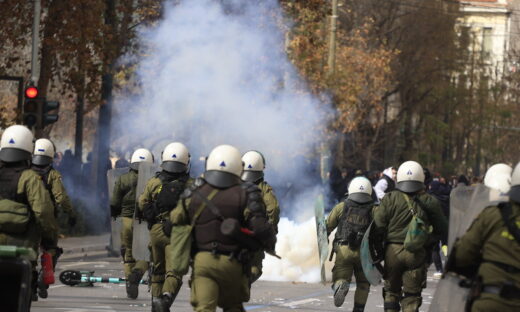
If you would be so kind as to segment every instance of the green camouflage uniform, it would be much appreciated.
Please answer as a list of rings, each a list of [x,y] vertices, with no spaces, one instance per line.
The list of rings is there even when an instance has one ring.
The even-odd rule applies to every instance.
[[[53,257],[54,261],[56,261],[58,246],[59,225],[56,217],[58,213],[58,209],[68,214],[69,219],[76,219],[76,214],[64,187],[61,174],[55,169],[51,167],[44,168],[43,170],[37,167],[32,168],[43,178],[47,178],[44,184],[50,192],[51,198],[54,203],[55,210],[53,217],[53,225],[57,230],[52,235],[52,239],[42,241],[43,246]]]
[[[408,227],[412,219],[412,214],[403,193],[397,190],[389,193],[383,198],[380,205],[374,212],[374,220],[379,232],[385,233],[385,248],[384,271],[385,311],[400,311],[399,302],[403,311],[417,311],[422,303],[421,293],[426,281],[426,249],[414,253],[410,252],[403,247]],[[422,191],[417,197],[425,206],[426,222],[433,226],[433,236],[447,238],[448,225],[439,203],[436,199]],[[420,209],[418,204],[410,200],[415,209]]]
[[[202,312],[216,312],[217,306],[222,308],[224,312],[244,312],[243,303],[249,301],[250,295],[250,268],[246,260],[239,261],[238,256],[219,251],[220,243],[216,243],[213,251],[202,250],[196,247],[193,258],[191,282],[191,303],[195,311]],[[274,231],[268,222],[263,202],[249,201],[243,192],[238,190],[243,186],[238,185],[225,189],[220,189],[210,201],[218,207],[233,211],[237,208],[242,209],[243,223],[256,233],[258,239],[273,248],[276,240]],[[200,201],[195,197],[181,197],[175,209],[171,212],[170,219],[174,225],[186,225],[191,223],[190,215],[194,210],[193,205],[199,206]],[[196,189],[204,196],[208,197],[216,188],[208,184]],[[206,206],[198,220],[215,217],[208,207]],[[201,231],[198,235],[204,235],[218,240],[220,235],[214,229],[210,232]],[[198,222],[194,228],[194,246],[198,246],[197,232]],[[246,189],[254,193],[259,191],[255,185],[251,185]],[[254,211],[249,208],[250,203],[257,204]],[[226,212],[221,213],[227,216]]]
[[[482,278],[482,286],[500,286],[504,284],[509,284],[520,290],[520,245],[509,232],[503,221],[499,208],[494,205],[483,210],[473,223],[464,236],[457,241],[454,248],[456,267],[465,267],[478,266],[478,275]],[[497,311],[506,312],[520,311],[520,297],[508,300],[496,294],[486,292],[485,287],[481,295],[474,302],[471,311]],[[511,201],[512,209],[510,220],[514,220],[520,228],[520,205]]]
[[[277,234],[278,230],[278,225],[280,217],[280,210],[277,198],[271,186],[267,182],[263,181],[258,184],[258,186],[262,193],[262,197],[266,208],[266,212],[270,223],[273,227]],[[251,278],[252,282],[258,280],[262,274],[262,269],[263,267],[262,262],[265,257],[265,253],[262,251],[257,251],[253,256],[251,268]]]
[[[168,252],[170,241],[170,237],[166,236],[163,230],[163,221],[169,219],[170,212],[163,212],[156,218],[159,221],[150,228],[150,239],[153,264],[151,293],[153,297],[158,297],[164,293],[168,293],[173,294],[174,299],[182,284],[182,279],[176,278],[171,269],[171,252]],[[161,191],[163,184],[160,178],[154,177],[147,182],[144,190],[139,199],[139,209],[143,210],[146,204],[154,202]],[[192,181],[191,177],[186,184],[187,187]]]
[[[336,255],[334,266],[332,270],[333,277],[333,288],[338,287],[344,282],[349,283],[351,282],[353,273],[355,276],[356,284],[356,288],[354,300],[354,309],[363,310],[368,298],[370,285],[364,274],[361,263],[359,248],[353,249],[349,246],[336,243],[333,248]],[[327,228],[327,234],[330,235],[335,228],[338,227],[339,223],[342,219],[345,208],[345,201],[342,201],[335,206],[328,217],[326,222]],[[368,209],[372,209],[374,203],[365,204]]]
[[[30,247],[38,254],[39,247],[41,239],[52,239],[52,234],[57,231],[54,221],[54,207],[51,198],[42,181],[40,176],[32,170],[26,168],[22,173],[18,182],[17,193],[25,196],[30,207],[34,213],[34,217],[30,222],[28,229],[25,233],[16,234],[0,233],[0,245],[12,245],[22,247]]]
[[[136,261],[133,257],[132,253],[133,231],[133,223],[136,204],[136,191],[138,175],[137,171],[131,169],[129,172],[118,177],[115,183],[112,198],[110,205],[113,210],[112,215],[122,216],[121,244],[124,251],[123,259],[126,279],[127,279],[132,271],[137,271],[142,275],[148,268],[148,263],[142,260]]]

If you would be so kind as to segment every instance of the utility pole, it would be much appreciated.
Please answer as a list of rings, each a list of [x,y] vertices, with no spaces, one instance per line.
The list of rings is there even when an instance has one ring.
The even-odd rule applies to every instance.
[[[336,44],[337,25],[338,11],[338,0],[332,0],[332,13],[330,17],[329,42],[328,56],[327,63],[328,68],[326,76],[329,81],[335,72]],[[341,133],[339,136],[338,148],[336,152],[336,160],[339,159],[342,166],[343,166],[344,159],[345,137],[344,133]],[[330,148],[324,147],[327,151]]]
[[[327,61],[328,69],[327,75],[329,78],[335,73],[335,66],[336,44],[337,25],[338,11],[338,0],[332,0],[332,14],[330,18],[329,48],[328,53],[328,63]]]
[[[32,46],[31,69],[31,83],[36,84],[38,79],[37,70],[38,72],[39,66],[38,62],[39,40],[40,19],[41,9],[41,0],[34,0],[34,7],[32,35]]]

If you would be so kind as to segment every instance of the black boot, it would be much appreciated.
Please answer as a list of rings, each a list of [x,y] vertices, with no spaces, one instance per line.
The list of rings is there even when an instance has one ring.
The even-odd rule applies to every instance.
[[[161,297],[155,298],[153,298],[152,305],[153,303],[152,310],[155,312],[169,312],[171,306],[173,302],[173,297],[170,293],[165,293],[160,296]]]
[[[44,283],[43,280],[43,274],[40,272],[38,279],[38,284],[37,289],[38,287],[38,293],[37,291],[38,297],[39,297],[44,299],[48,297],[48,290],[49,286]]]
[[[131,299],[136,299],[138,296],[138,291],[141,278],[143,274],[141,272],[137,271],[133,271],[129,276],[127,282],[126,280],[126,285],[127,297]]]
[[[348,282],[344,282],[338,286],[335,290],[334,295],[334,305],[337,307],[341,307],[344,302],[346,296],[348,292],[350,284]]]

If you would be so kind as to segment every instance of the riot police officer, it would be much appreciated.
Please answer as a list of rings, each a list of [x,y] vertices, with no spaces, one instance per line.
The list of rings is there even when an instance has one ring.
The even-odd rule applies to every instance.
[[[0,143],[0,199],[0,212],[0,245],[11,245],[32,248],[37,255],[39,247],[42,238],[47,240],[52,239],[52,234],[57,230],[53,221],[54,215],[54,208],[49,194],[44,185],[40,176],[30,168],[30,162],[33,149],[33,135],[29,129],[20,125],[15,125],[8,128],[3,132]],[[33,298],[35,298],[37,281],[36,259],[32,259],[33,269]]]
[[[68,214],[69,226],[74,226],[76,222],[76,214],[73,208],[62,181],[62,176],[52,165],[55,153],[55,148],[53,142],[47,139],[36,139],[31,168],[41,176],[45,186],[49,192],[50,196],[54,203],[56,217],[58,210],[60,210]],[[58,246],[58,232],[53,233],[52,240],[49,241],[43,240],[42,243],[43,248],[52,255],[54,268],[61,251],[61,250]],[[58,228],[58,221],[54,218],[55,227]]]
[[[424,181],[425,177],[422,166],[414,161],[407,161],[400,166],[397,173],[397,181],[396,190],[389,193],[383,198],[379,207],[374,211],[374,219],[379,240],[385,243],[384,266],[384,311],[399,311],[402,305],[403,311],[417,311],[422,303],[421,293],[426,281],[426,246],[432,234],[439,238],[445,243],[447,239],[447,221],[437,200],[425,192]],[[433,233],[429,233],[429,226],[433,226]]]
[[[465,234],[455,244],[447,267],[447,271],[454,271],[473,279],[473,284],[468,303],[471,307],[471,311],[500,311],[507,312],[520,310],[520,162],[515,168],[510,179],[511,185],[509,192],[510,201],[487,207],[482,211]],[[505,183],[501,183],[502,189],[509,188]]]
[[[153,265],[151,280],[152,283],[151,288],[153,309],[157,312],[168,311],[182,285],[182,280],[177,278],[169,268],[168,264],[170,255],[167,247],[170,243],[171,223],[169,219],[170,213],[176,206],[179,198],[187,185],[191,180],[189,175],[190,161],[190,155],[187,148],[183,143],[175,142],[166,146],[162,154],[162,171],[148,181],[144,190],[139,199],[139,208],[143,211],[143,215],[150,229],[150,237]]]
[[[278,201],[272,187],[266,182],[264,177],[265,163],[265,158],[260,152],[252,150],[247,152],[243,155],[242,160],[244,166],[242,176],[242,180],[248,182],[256,184],[260,188],[265,206],[270,225],[272,225],[276,232],[278,232],[277,228],[280,216],[280,210]],[[251,277],[252,282],[256,281],[262,274],[262,262],[265,256],[264,251],[259,251],[253,255],[251,270],[252,268]]]
[[[137,184],[139,163],[143,162],[152,163],[154,161],[152,153],[146,149],[140,148],[133,153],[131,158],[130,169],[128,173],[122,175],[116,180],[110,205],[111,209],[111,216],[114,217],[122,216],[121,245],[122,243],[121,252],[124,262],[124,266],[126,281],[126,289],[128,298],[136,299],[138,295],[138,288],[141,278],[149,267],[147,261],[136,261],[132,255],[133,229],[133,223],[136,204],[136,190]]]
[[[191,303],[195,311],[216,311],[217,305],[225,311],[244,311],[243,302],[247,302],[250,297],[250,266],[248,257],[252,246],[245,245],[239,235],[246,235],[239,229],[236,236],[227,235],[220,227],[225,223],[230,221],[240,227],[247,228],[246,232],[251,232],[253,240],[260,242],[265,249],[274,250],[274,245],[276,240],[275,233],[267,218],[264,205],[259,188],[251,183],[243,183],[240,178],[243,170],[240,152],[236,148],[229,145],[220,145],[211,151],[206,162],[206,169],[202,178],[198,179],[186,190],[178,204],[171,214],[171,221],[176,226],[194,224],[193,235],[194,239],[193,262],[191,284]]]
[[[343,303],[348,292],[353,273],[356,278],[356,287],[353,312],[363,312],[368,298],[369,290],[370,285],[366,278],[362,268],[359,248],[364,235],[372,220],[372,214],[374,205],[374,201],[372,197],[373,190],[370,181],[364,177],[356,177],[350,183],[348,189],[348,197],[343,201],[337,204],[333,209],[327,220],[327,234],[329,235],[337,226],[333,247],[336,255],[335,264],[332,270],[333,276],[334,303],[336,307],[340,307]]]

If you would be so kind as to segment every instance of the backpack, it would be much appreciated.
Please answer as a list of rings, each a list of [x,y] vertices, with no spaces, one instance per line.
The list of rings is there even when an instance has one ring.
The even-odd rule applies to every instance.
[[[163,183],[159,192],[157,195],[155,203],[157,211],[156,210],[157,214],[161,214],[167,212],[169,212],[175,208],[179,199],[181,195],[184,191],[186,184],[188,180],[188,177],[181,177],[178,179],[171,181],[167,181],[159,177]]]
[[[26,231],[31,218],[31,212],[26,198],[17,193],[18,183],[22,173],[27,168],[0,167],[0,233],[16,234],[23,233]]]
[[[347,201],[345,203],[345,209],[339,224],[336,239],[339,243],[346,244],[352,249],[358,249],[361,244],[362,239],[372,220],[372,210],[371,208],[372,204],[368,205],[360,205]]]
[[[408,251],[415,252],[419,250],[424,248],[430,237],[432,230],[431,226],[427,222],[427,217],[424,210],[424,204],[420,200],[415,197],[413,197],[414,202],[418,204],[414,207],[412,204],[408,195],[404,193],[402,193],[406,201],[412,215],[412,219],[409,223],[403,247]]]

